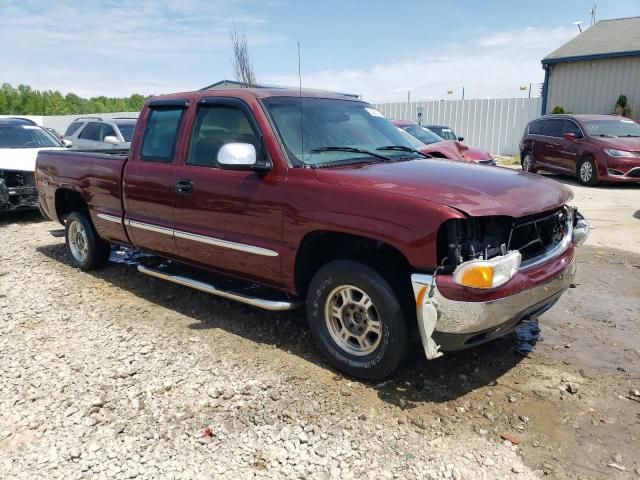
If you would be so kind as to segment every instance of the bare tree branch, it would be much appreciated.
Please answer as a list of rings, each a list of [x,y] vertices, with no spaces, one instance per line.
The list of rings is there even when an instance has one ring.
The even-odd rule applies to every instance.
[[[234,53],[233,62],[234,73],[237,81],[247,88],[256,86],[256,80],[248,50],[246,34],[238,32],[236,25],[234,22],[230,35]]]

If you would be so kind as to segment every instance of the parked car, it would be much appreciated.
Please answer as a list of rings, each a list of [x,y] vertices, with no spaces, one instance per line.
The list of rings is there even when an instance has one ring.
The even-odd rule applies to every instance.
[[[627,118],[614,115],[564,115],[554,114],[531,121],[526,127],[520,144],[522,170],[533,173],[541,170],[567,174],[576,177],[582,185],[595,186],[600,182],[640,182],[640,125]]]
[[[34,174],[37,153],[43,149],[64,149],[63,145],[55,137],[32,121],[24,118],[0,118],[0,211],[35,208],[39,207]]]
[[[465,137],[457,136],[455,133],[449,126],[428,124],[423,124],[422,126],[428,129],[442,138],[446,140],[451,140],[463,142]]]
[[[74,120],[65,131],[64,138],[70,140],[73,144],[70,148],[77,149],[95,150],[98,149],[129,149],[131,140],[137,119],[133,118],[123,118],[103,119],[100,117],[79,117]]]
[[[465,161],[455,143],[441,140],[436,138],[435,134],[432,134],[435,140],[431,143],[427,144],[400,127],[396,127],[406,140],[410,142],[417,150],[424,154],[439,158],[444,158],[459,161]]]
[[[501,336],[550,308],[573,282],[576,266],[574,248],[587,236],[588,224],[569,203],[573,192],[558,182],[508,169],[488,169],[475,164],[423,158],[386,118],[366,102],[336,94],[260,88],[180,93],[149,99],[143,108],[128,152],[41,152],[36,166],[40,203],[46,216],[64,224],[67,252],[73,266],[87,271],[108,262],[110,243],[133,247],[157,256],[141,260],[139,272],[268,310],[288,310],[306,303],[308,323],[318,347],[335,367],[358,378],[377,379],[390,375],[407,353],[411,338],[420,337],[427,359],[439,358],[443,351],[472,347]]]
[[[477,148],[468,146],[455,139],[445,139],[431,130],[414,122],[399,120],[392,120],[393,124],[404,130],[412,135],[435,151],[444,155],[437,155],[454,160],[465,161],[489,165],[495,165],[496,163],[492,156],[487,152]],[[426,150],[425,153],[431,153]]]

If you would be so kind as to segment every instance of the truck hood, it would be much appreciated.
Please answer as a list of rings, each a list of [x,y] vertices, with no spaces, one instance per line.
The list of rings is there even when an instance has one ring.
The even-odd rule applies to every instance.
[[[516,218],[549,210],[560,206],[572,199],[573,193],[570,189],[555,181],[536,175],[501,167],[491,168],[476,164],[437,159],[419,159],[407,161],[358,165],[347,167],[316,169],[316,177],[323,182],[344,185],[415,197],[454,208],[471,216],[504,215]]]
[[[67,150],[63,147],[49,147],[45,148],[0,148],[0,170],[11,170],[28,171],[32,172],[35,171],[36,160],[38,152],[42,150]]]

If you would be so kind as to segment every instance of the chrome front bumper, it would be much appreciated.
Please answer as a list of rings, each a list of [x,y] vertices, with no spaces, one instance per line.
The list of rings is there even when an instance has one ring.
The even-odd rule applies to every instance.
[[[493,329],[498,329],[512,320],[521,317],[534,307],[557,297],[573,283],[576,271],[575,257],[568,262],[567,267],[558,275],[547,282],[513,295],[486,302],[472,302],[451,300],[443,296],[439,291],[432,275],[414,274],[411,277],[416,302],[418,325],[425,353],[429,360],[442,355],[437,344],[432,337],[434,332],[460,335],[480,333]]]
[[[574,281],[576,270],[576,258],[558,260],[570,245],[579,246],[585,241],[589,233],[589,222],[576,211],[572,209],[565,238],[558,247],[547,253],[544,258],[525,266],[520,270],[526,270],[550,261],[562,261],[567,263],[560,273],[546,282],[512,295],[494,300],[483,302],[477,302],[453,300],[444,297],[438,289],[433,275],[415,273],[411,277],[416,306],[417,320],[422,343],[428,360],[444,355],[440,351],[440,347],[433,338],[433,334],[472,335],[478,333],[488,333],[487,338],[499,336],[501,328],[511,326],[529,315],[535,318],[535,313],[544,310],[536,307],[550,306]]]

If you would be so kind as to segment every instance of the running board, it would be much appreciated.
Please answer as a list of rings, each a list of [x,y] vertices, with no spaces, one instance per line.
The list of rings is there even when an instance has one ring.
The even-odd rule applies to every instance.
[[[297,302],[269,300],[251,297],[232,292],[221,290],[210,284],[196,280],[183,276],[170,274],[138,264],[138,271],[147,275],[170,281],[177,284],[193,288],[214,295],[256,307],[271,311],[284,311],[293,309],[299,307],[301,304]]]

